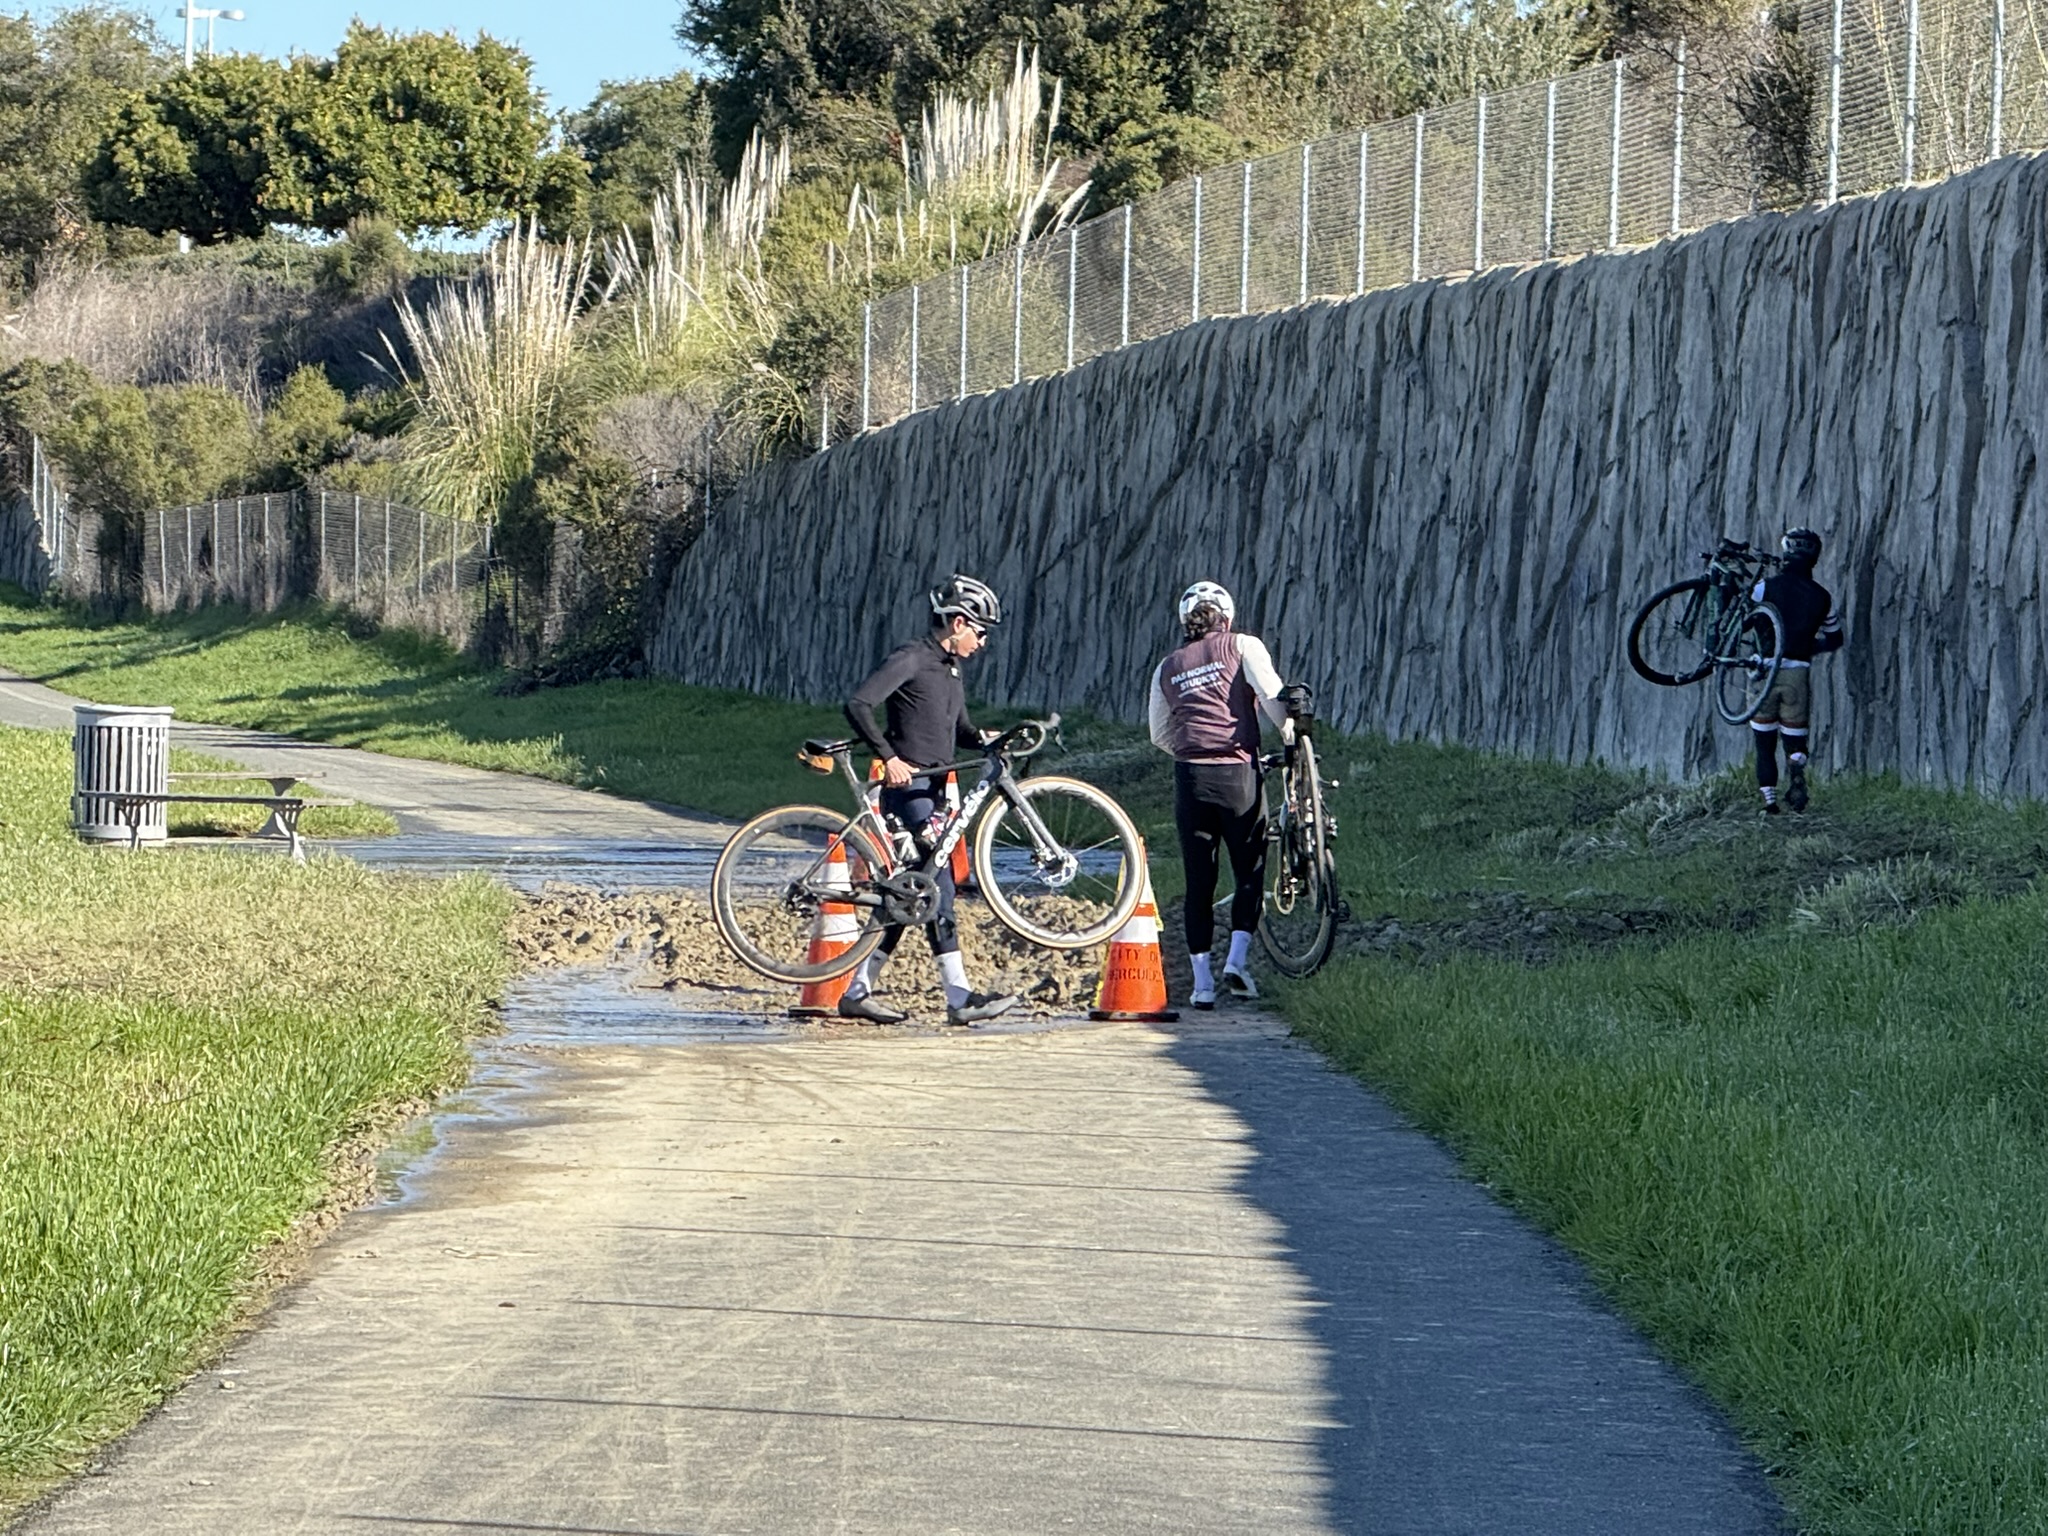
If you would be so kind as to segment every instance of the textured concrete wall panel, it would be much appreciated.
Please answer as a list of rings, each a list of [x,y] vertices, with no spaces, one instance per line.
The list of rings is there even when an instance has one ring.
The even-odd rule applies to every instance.
[[[1820,761],[2004,793],[2048,794],[2048,672],[2042,667],[2044,539],[2037,441],[2048,420],[2047,160],[2016,157],[1940,185],[1719,226],[1657,247],[1205,323],[1023,386],[943,406],[743,483],[680,569],[653,646],[657,669],[688,680],[830,700],[921,619],[924,588],[956,567],[995,581],[1015,616],[974,670],[984,697],[1140,716],[1149,668],[1173,640],[1173,598],[1194,578],[1223,580],[1288,673],[1313,682],[1342,726],[1570,760],[1603,759],[1689,773],[1747,751],[1747,733],[1717,725],[1702,692],[1653,689],[1626,668],[1621,631],[1643,595],[1684,574],[1720,534],[1764,539],[1804,521],[1829,538],[1822,574],[1845,613],[1851,648],[1819,666]]]

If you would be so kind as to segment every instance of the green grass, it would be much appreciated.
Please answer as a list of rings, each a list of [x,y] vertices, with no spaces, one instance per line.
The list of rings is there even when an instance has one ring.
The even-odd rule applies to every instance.
[[[2048,967],[2042,936],[2048,903],[2036,894],[1966,905],[1847,937],[1791,933],[1706,934],[1536,967],[1470,955],[1425,968],[1384,958],[1340,965],[1287,998],[1298,1028],[1458,1150],[1468,1170],[1581,1253],[1606,1291],[1722,1403],[1778,1475],[1806,1530],[1831,1533],[2036,1532],[2048,1527]]]
[[[2036,1531],[2048,1522],[2048,1052],[2048,903],[2035,884],[2048,859],[2048,810],[1914,788],[1889,779],[1820,780],[1811,813],[1764,820],[1741,773],[1681,787],[1606,768],[1530,764],[1459,749],[1325,736],[1344,881],[1358,918],[1333,966],[1312,984],[1275,989],[1296,1026],[1459,1150],[1467,1168],[1579,1252],[1616,1301],[1718,1398],[1773,1469],[1807,1529],[1828,1533]],[[838,788],[795,767],[790,748],[808,732],[839,733],[838,712],[656,682],[616,682],[517,695],[441,651],[394,637],[366,641],[319,613],[97,626],[20,605],[0,608],[0,661],[94,699],[175,704],[181,714],[525,772],[740,815],[786,799],[839,801]],[[1045,766],[1095,780],[1115,792],[1152,836],[1162,897],[1177,894],[1167,763],[1132,728],[1077,719]]]
[[[79,846],[64,825],[71,753],[63,736],[0,729],[0,1177],[0,1510],[133,1420],[198,1361],[260,1279],[265,1253],[334,1187],[338,1146],[461,1075],[464,1041],[503,978],[507,894],[483,880],[429,883],[378,876],[334,858],[297,866],[279,857],[229,851],[137,856]]]
[[[794,763],[794,747],[807,733],[844,731],[838,710],[768,702],[738,693],[635,681],[611,681],[523,694],[503,693],[504,675],[478,671],[443,646],[406,635],[363,636],[337,615],[309,608],[256,617],[220,608],[148,623],[93,623],[65,610],[34,605],[12,592],[0,594],[0,665],[95,702],[171,705],[182,718],[269,730],[391,753],[513,772],[741,817],[780,800],[816,798],[830,787]]]

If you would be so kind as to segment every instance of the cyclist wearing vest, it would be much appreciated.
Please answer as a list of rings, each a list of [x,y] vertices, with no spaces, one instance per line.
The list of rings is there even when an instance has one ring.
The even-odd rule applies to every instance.
[[[1752,599],[1772,604],[1783,622],[1785,632],[1780,670],[1751,722],[1756,748],[1756,777],[1766,814],[1779,815],[1777,753],[1779,738],[1783,736],[1788,766],[1788,782],[1784,803],[1800,813],[1810,804],[1805,772],[1811,753],[1812,658],[1841,648],[1844,636],[1828,590],[1814,580],[1813,571],[1823,546],[1818,533],[1799,527],[1784,534],[1781,544],[1785,562],[1779,572],[1757,583]]]
[[[985,738],[969,719],[958,666],[978,651],[1002,616],[998,595],[982,582],[957,574],[929,595],[933,622],[925,636],[893,651],[853,694],[845,707],[848,721],[884,767],[881,813],[917,835],[945,806],[944,776],[927,771],[954,758],[960,749],[978,747]],[[949,859],[932,868],[939,885],[938,912],[925,931],[940,973],[950,1025],[968,1025],[997,1017],[1017,1005],[1018,997],[975,992],[968,986],[955,918],[955,888]],[[856,971],[837,1008],[840,1016],[876,1023],[899,1023],[908,1016],[873,997],[881,970],[903,936],[902,924],[886,928],[880,946]],[[886,726],[875,719],[877,706],[886,708]]]
[[[1263,901],[1266,832],[1258,776],[1261,710],[1287,735],[1287,712],[1279,700],[1282,684],[1267,649],[1257,638],[1233,633],[1234,603],[1229,593],[1217,583],[1200,581],[1185,591],[1177,609],[1186,642],[1158,665],[1150,688],[1149,723],[1152,741],[1175,758],[1175,817],[1186,874],[1185,932],[1194,973],[1193,1008],[1212,1009],[1217,995],[1210,954],[1214,940],[1214,900],[1222,851],[1228,853],[1234,878],[1230,943],[1222,978],[1235,995],[1251,999],[1259,994],[1248,970],[1248,953]]]

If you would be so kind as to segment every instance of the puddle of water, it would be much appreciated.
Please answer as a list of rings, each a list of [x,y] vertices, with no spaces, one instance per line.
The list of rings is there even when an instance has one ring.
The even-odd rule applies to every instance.
[[[475,1044],[470,1080],[400,1130],[377,1160],[377,1183],[384,1202],[404,1205],[421,1192],[449,1135],[464,1124],[501,1123],[520,1117],[523,1099],[537,1092],[557,1050],[592,1047],[670,1047],[719,1042],[771,1042],[810,1038],[870,1038],[943,1033],[931,1020],[886,1028],[788,1018],[785,1013],[721,1009],[700,994],[681,995],[632,984],[637,970],[631,956],[617,956],[612,963],[523,973],[510,982],[500,1015],[505,1031]],[[557,880],[612,891],[683,886],[707,889],[718,848],[586,840],[546,841],[403,834],[394,838],[327,842],[320,847],[378,869],[436,876],[483,873],[529,893]],[[1020,1013],[977,1028],[977,1036],[1074,1028],[1076,1020]]]
[[[718,847],[570,839],[556,841],[405,834],[387,839],[325,841],[319,849],[347,856],[373,868],[425,875],[488,874],[522,891],[533,892],[551,880],[591,886],[604,890],[685,886],[698,891],[707,890]]]

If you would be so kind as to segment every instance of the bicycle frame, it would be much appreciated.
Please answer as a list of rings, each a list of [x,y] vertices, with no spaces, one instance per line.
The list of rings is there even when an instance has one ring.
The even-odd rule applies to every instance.
[[[981,757],[957,760],[918,771],[918,776],[932,778],[980,767],[979,779],[943,821],[940,838],[927,855],[902,867],[939,868],[965,836],[990,794],[1000,794],[1029,832],[1040,855],[1049,857],[1058,845],[1026,798],[1009,791],[1015,781],[1005,743],[1013,731],[992,741]],[[880,810],[880,797],[887,784],[880,781],[863,781],[854,769],[850,750],[835,754],[839,772],[849,786],[858,807],[852,823],[865,823],[896,868],[901,852]],[[1072,858],[1062,849],[1058,850],[1061,857]]]

